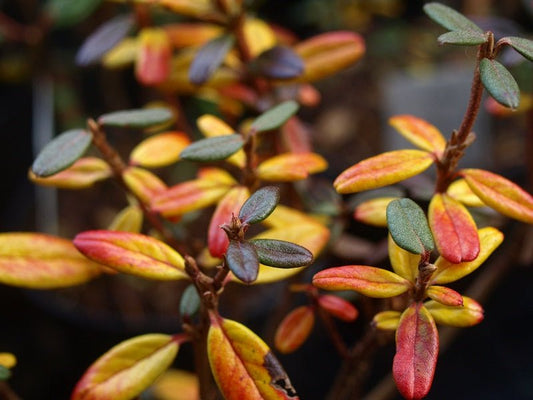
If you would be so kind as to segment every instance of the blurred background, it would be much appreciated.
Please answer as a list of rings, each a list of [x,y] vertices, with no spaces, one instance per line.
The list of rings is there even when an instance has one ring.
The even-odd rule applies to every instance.
[[[0,204],[0,231],[40,231],[71,238],[80,230],[104,227],[125,202],[117,187],[108,182],[78,193],[35,187],[26,177],[35,154],[57,133],[84,125],[86,118],[115,110],[141,107],[158,96],[152,90],[137,84],[132,67],[110,71],[99,66],[77,67],[75,57],[85,38],[106,20],[126,10],[125,5],[110,1],[83,0],[73,14],[52,20],[48,14],[70,0],[0,0],[0,162],[2,172]],[[316,108],[303,108],[299,115],[312,129],[315,148],[331,162],[325,177],[331,180],[353,163],[384,150],[407,147],[408,143],[386,125],[390,115],[411,113],[434,124],[447,136],[459,125],[466,105],[476,52],[469,48],[437,45],[436,38],[444,31],[422,14],[423,0],[258,0],[252,3],[259,17],[291,30],[301,38],[336,29],[351,30],[364,35],[368,52],[356,66],[316,84],[322,99]],[[173,332],[180,331],[175,293],[183,289],[179,284],[148,284],[128,279],[121,281],[98,280],[76,288],[44,292],[0,286],[0,352],[9,351],[19,358],[9,385],[24,399],[66,399],[87,367],[111,346],[133,335],[149,332]],[[519,235],[528,237],[518,249],[506,242],[496,261],[504,265],[497,281],[484,296],[485,320],[476,327],[462,330],[441,354],[429,399],[533,399],[533,346],[531,339],[533,312],[533,237],[531,230],[521,229]],[[531,193],[533,182],[533,66],[510,52],[502,55],[503,62],[510,68],[521,87],[523,108],[510,115],[496,115],[482,108],[475,129],[478,139],[461,165],[487,168],[513,180]],[[280,358],[302,399],[323,399],[339,364],[324,333],[320,328],[300,351]],[[482,29],[494,31],[495,36],[533,36],[533,0],[460,0],[442,2],[470,16]],[[390,345],[379,351],[363,393],[388,381],[382,379],[390,372],[394,348]],[[191,120],[214,107],[204,99],[186,96],[182,99],[187,115]],[[255,304],[249,323],[257,331],[261,331],[265,305]],[[140,137],[123,135],[115,137],[117,149],[128,152]],[[190,369],[192,353],[184,346],[175,366]],[[517,223],[504,222],[503,229],[509,241],[517,240]],[[356,234],[370,238],[383,233],[370,228],[353,227]],[[362,326],[342,326],[347,339],[361,331]],[[276,299],[276,287],[263,293]],[[414,189],[424,191],[424,182],[417,182]],[[377,394],[369,399],[396,398]],[[514,260],[510,267],[505,260]]]

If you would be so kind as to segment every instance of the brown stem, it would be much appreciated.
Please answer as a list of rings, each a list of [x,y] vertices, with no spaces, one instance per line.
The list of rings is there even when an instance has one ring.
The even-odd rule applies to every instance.
[[[349,357],[349,351],[336,326],[330,315],[326,311],[319,307],[317,309],[317,313],[325,327],[328,334],[338,354],[343,358]]]
[[[7,382],[1,382],[0,380],[0,399],[5,400],[21,400],[21,398],[12,390]]]
[[[245,139],[245,144],[243,148],[246,155],[246,164],[243,170],[242,183],[252,191],[254,191],[257,189],[259,182],[257,178],[255,170],[257,162],[257,158],[256,151],[257,140],[256,136],[254,132],[250,132]]]

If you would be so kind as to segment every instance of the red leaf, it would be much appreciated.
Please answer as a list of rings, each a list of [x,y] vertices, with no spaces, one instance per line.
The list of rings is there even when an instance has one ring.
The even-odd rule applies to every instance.
[[[472,217],[466,208],[456,200],[446,194],[439,194],[434,195],[429,207],[429,222],[439,251],[442,256],[453,263],[460,263],[466,261],[472,261],[478,256],[480,249],[479,238],[476,225]]]
[[[274,341],[276,347],[280,352],[285,354],[293,352],[301,346],[309,336],[313,328],[315,319],[312,307],[308,306],[300,306],[290,312],[281,322],[276,332]]]
[[[431,387],[437,360],[439,342],[437,329],[434,320],[426,308],[420,303],[414,303],[402,313],[396,336],[396,352],[393,363],[393,375],[398,389],[405,398],[410,400],[421,399],[426,396]]]
[[[139,81],[146,85],[156,85],[162,83],[170,75],[171,48],[169,39],[165,31],[158,29],[142,29],[139,37],[140,47],[136,63],[136,75]]]
[[[358,318],[359,312],[351,303],[344,299],[338,296],[334,295],[321,295],[318,299],[319,306],[330,314],[346,322],[353,321]]]

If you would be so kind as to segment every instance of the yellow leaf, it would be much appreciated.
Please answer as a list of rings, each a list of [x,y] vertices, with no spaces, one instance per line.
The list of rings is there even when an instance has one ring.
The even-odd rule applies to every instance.
[[[421,254],[414,254],[399,247],[393,240],[391,234],[388,237],[388,248],[390,261],[393,269],[400,276],[414,283],[418,273],[418,266],[421,258]]]
[[[155,0],[157,2],[161,5],[168,8],[173,11],[180,14],[193,17],[200,17],[207,14],[214,12],[212,0]],[[152,3],[154,0],[144,0],[144,2],[148,2]]]
[[[125,38],[104,55],[102,62],[103,66],[110,69],[117,69],[126,67],[133,64],[137,57],[140,47],[139,42],[137,38]]]
[[[197,122],[198,127],[204,136],[209,137],[214,137],[234,134],[235,130],[233,129],[223,121],[215,116],[207,114],[205,114],[198,119]],[[245,152],[241,149],[227,159],[227,161],[241,168],[244,167],[246,160]]]
[[[467,183],[464,179],[459,179],[450,184],[446,192],[448,195],[454,198],[467,206],[474,207],[481,207],[485,206],[482,200],[472,191]]]
[[[194,374],[183,370],[169,369],[160,376],[154,383],[151,388],[151,390],[157,399],[164,400],[196,400],[200,399],[198,377]]]
[[[463,306],[447,306],[436,301],[431,300],[423,304],[437,323],[457,327],[467,327],[475,325],[481,322],[484,318],[483,309],[479,303],[469,297],[463,296],[462,298],[463,302]]]
[[[361,222],[371,225],[379,227],[387,227],[387,223],[386,210],[389,203],[398,197],[381,197],[365,201],[360,204],[355,208],[354,213],[354,219]]]
[[[146,334],[125,341],[115,346],[99,358],[90,366],[76,386],[71,397],[72,400],[129,400],[135,398],[143,391],[162,373],[168,368],[176,356],[180,345],[173,336],[161,334]]]
[[[292,208],[282,205],[278,205],[270,215],[262,223],[267,226],[271,228],[281,228],[291,226],[298,224],[315,224],[318,222],[312,218],[308,215],[296,209]]]
[[[492,253],[503,241],[503,234],[495,228],[491,227],[481,228],[478,232],[480,244],[480,249],[479,254],[475,260],[468,262],[464,262],[457,264],[452,263],[443,257],[440,257],[436,260],[435,265],[437,269],[434,273],[431,280],[432,284],[443,284],[455,281],[469,274],[478,268]]]
[[[442,154],[446,145],[446,141],[439,130],[436,127],[422,119],[409,115],[398,115],[389,119],[389,123],[401,134],[409,141],[419,148],[435,153],[439,158]]]
[[[150,203],[153,197],[161,193],[165,192],[167,188],[165,183],[155,175],[149,171],[138,167],[128,167],[125,171],[122,177],[127,186],[143,203]]]
[[[139,206],[135,205],[130,205],[122,210],[119,214],[117,214],[109,226],[108,230],[129,232],[138,233],[141,231],[143,220],[143,213]]]
[[[12,354],[3,352],[5,353],[0,353],[0,365],[5,367],[6,368],[10,369],[14,367],[16,365],[17,361],[16,357]]]
[[[358,192],[366,190],[374,189],[396,183],[419,174],[428,168],[434,162],[433,155],[429,152],[418,150],[397,150],[388,152],[369,158],[358,163],[347,169],[338,176],[334,182],[335,189],[340,193],[344,194]]]
[[[202,23],[191,23],[179,22],[181,23],[169,24],[162,26],[166,33],[173,47],[177,49],[192,46],[200,46],[224,33],[223,32],[222,28],[214,24]]]
[[[54,175],[45,178],[36,176],[30,169],[28,174],[31,181],[43,186],[50,186],[65,189],[81,189],[90,187],[96,182],[107,178],[111,176],[112,172],[109,166],[104,160],[93,157],[85,157],[78,160],[68,168]]]
[[[90,280],[100,274],[102,270],[101,266],[85,258],[76,250],[71,241],[54,236],[36,233],[1,233],[0,238],[0,282],[8,285],[36,289],[48,289],[73,286]]]
[[[174,163],[179,160],[179,155],[184,148],[190,144],[190,140],[184,132],[165,132],[150,137],[141,142],[135,147],[130,155],[130,160],[132,164],[148,168],[156,168],[166,166]]]
[[[244,37],[252,58],[254,58],[263,52],[275,46],[276,42],[276,37],[270,26],[260,19],[254,18],[247,18],[244,24]]]
[[[390,330],[395,331],[398,327],[401,315],[400,311],[384,311],[375,315],[372,321],[372,323],[376,328],[384,330]]]
[[[280,364],[263,340],[246,327],[234,321],[211,314],[211,323],[208,335],[208,356],[213,375],[221,392],[226,400],[253,400],[298,399],[297,395],[288,377]]]
[[[230,173],[222,169],[218,168],[211,168],[203,168],[198,171],[198,179],[214,182],[228,186],[232,186],[238,183],[237,182]]]
[[[266,181],[292,181],[304,179],[310,174],[321,172],[327,168],[327,162],[321,155],[314,153],[285,153],[270,158],[258,165],[256,172],[259,178]]]

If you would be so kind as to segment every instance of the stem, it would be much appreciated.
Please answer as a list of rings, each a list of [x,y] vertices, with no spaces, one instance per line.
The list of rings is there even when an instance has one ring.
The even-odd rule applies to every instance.
[[[21,400],[21,399],[10,387],[7,382],[0,382],[0,399],[5,400]]]
[[[349,357],[349,353],[348,349],[341,336],[337,328],[330,315],[324,310],[320,307],[317,307],[317,313],[322,321],[331,340],[336,350],[341,357],[345,359]]]

